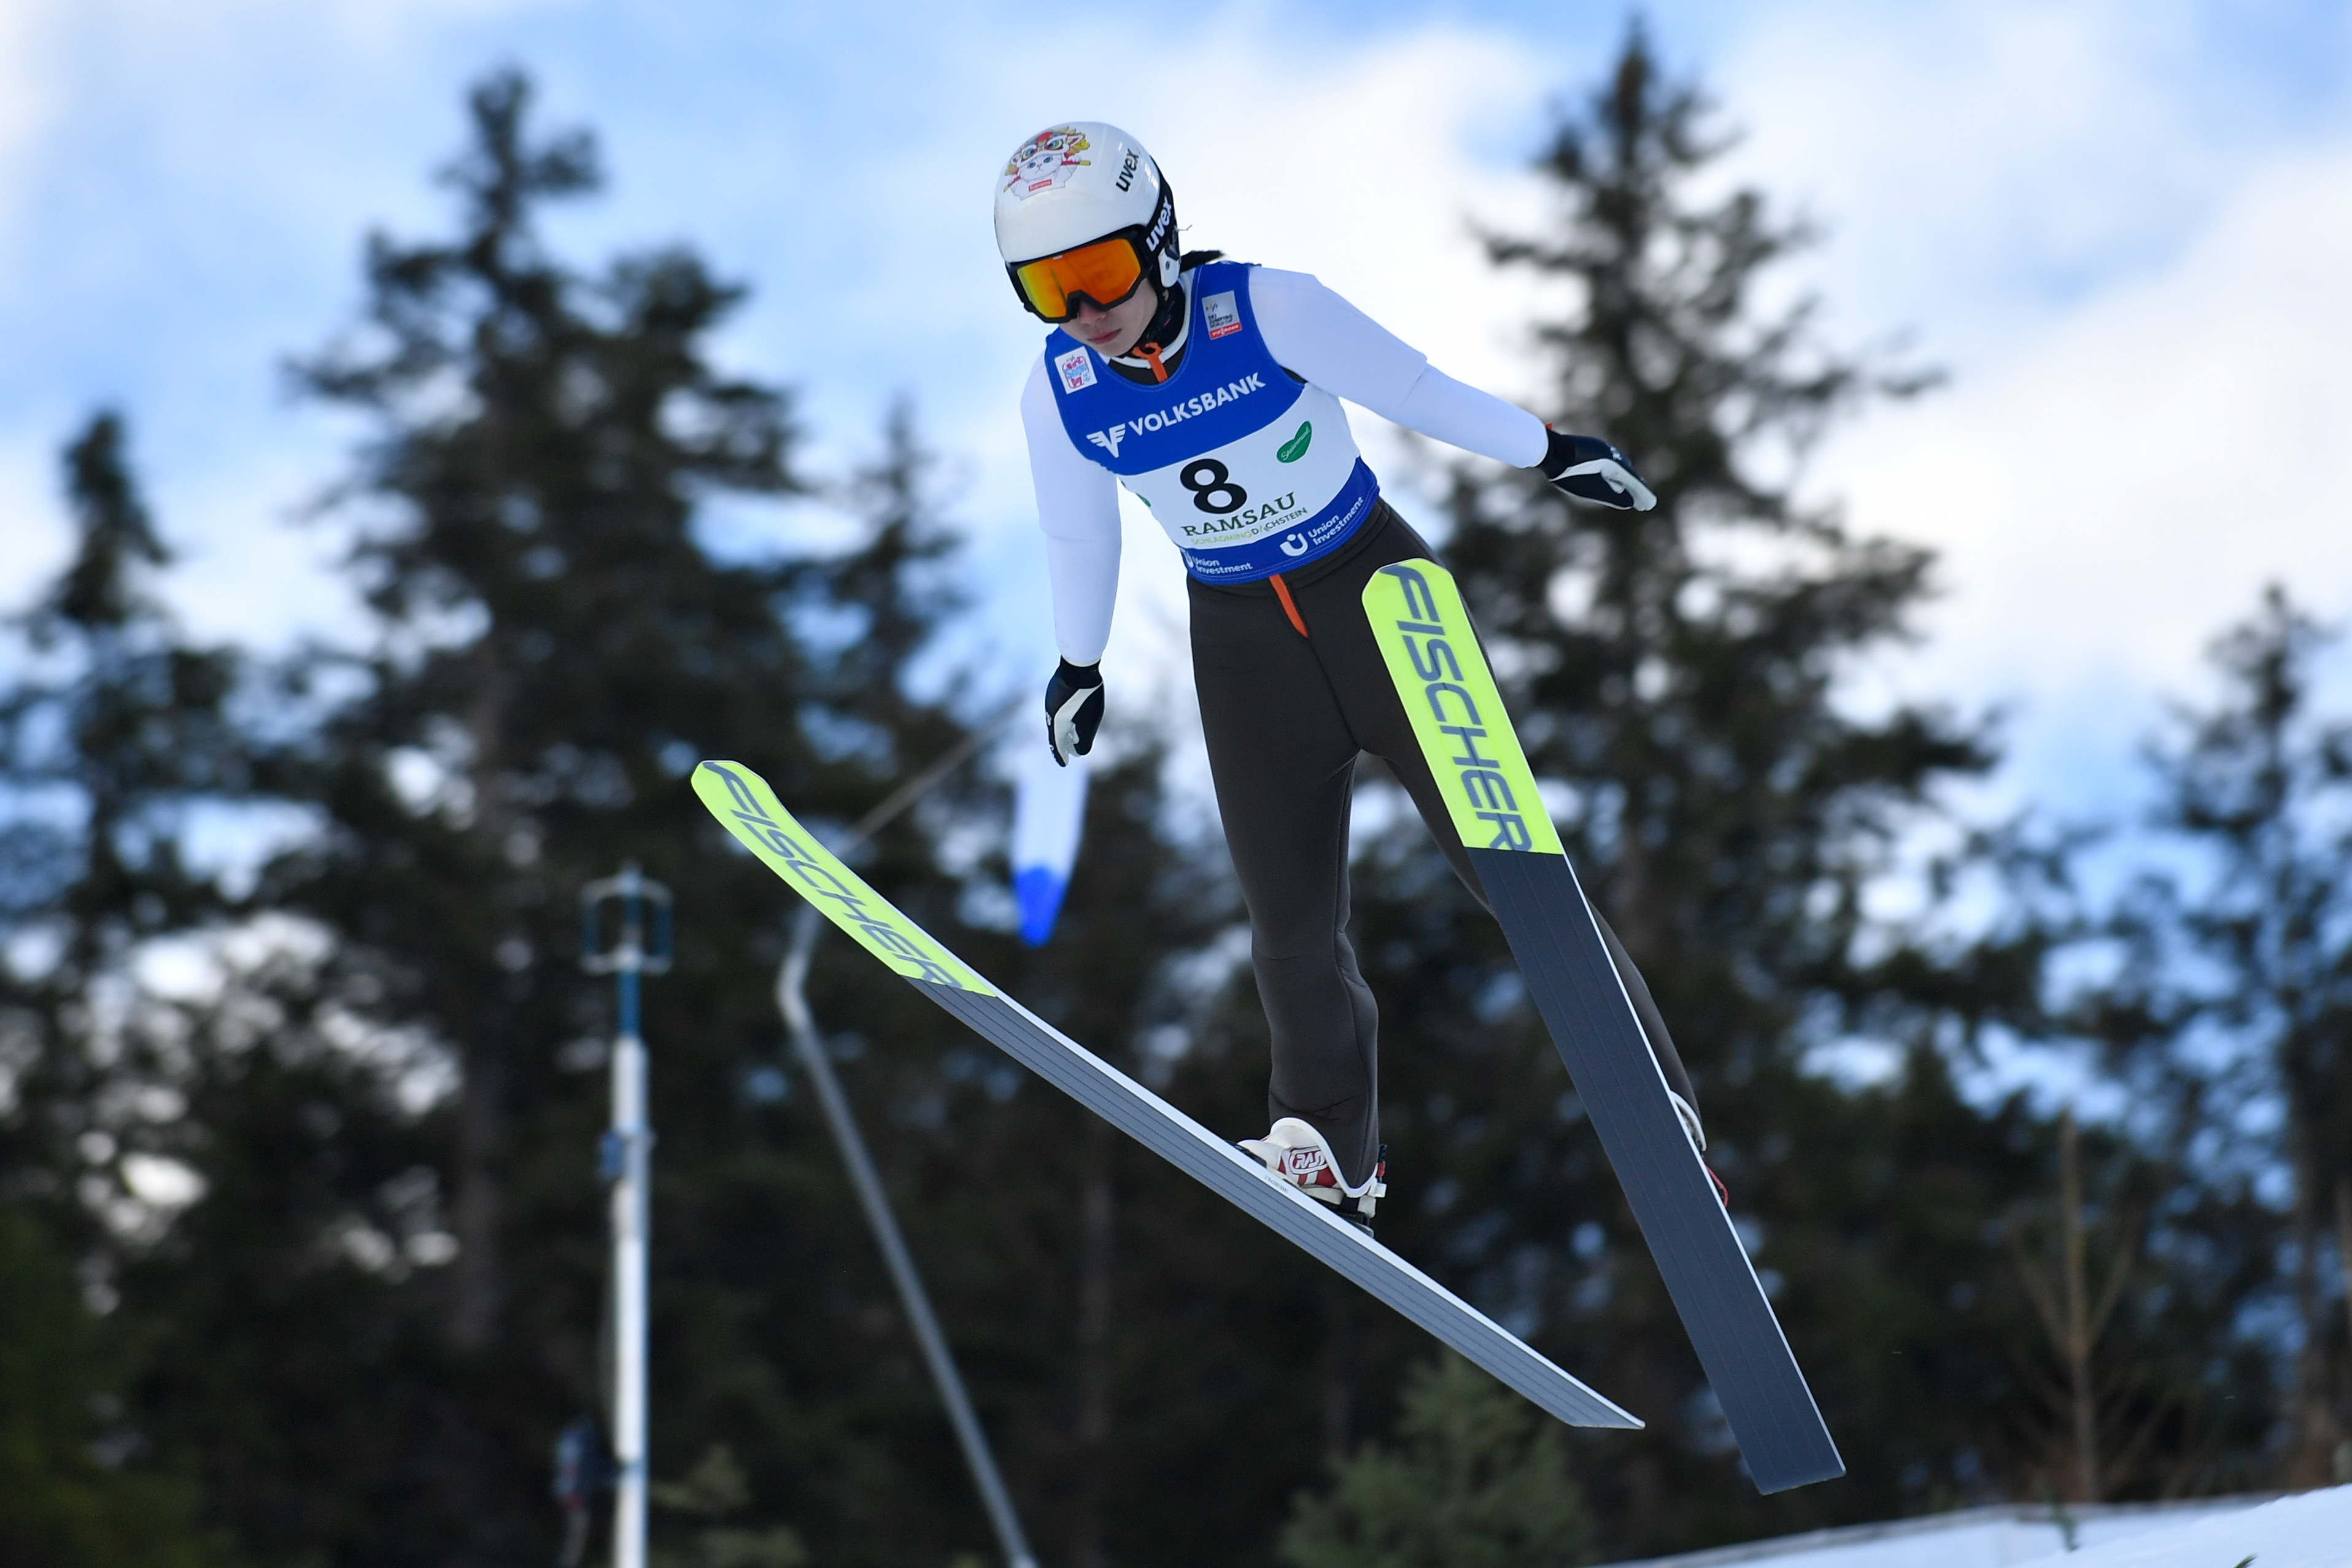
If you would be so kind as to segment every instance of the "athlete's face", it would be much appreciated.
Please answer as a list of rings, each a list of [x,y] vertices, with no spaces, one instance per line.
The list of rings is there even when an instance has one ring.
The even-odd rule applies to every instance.
[[[1139,342],[1158,309],[1159,298],[1155,287],[1147,280],[1120,304],[1106,311],[1081,297],[1076,303],[1076,315],[1063,326],[1067,332],[1106,357],[1126,354]]]

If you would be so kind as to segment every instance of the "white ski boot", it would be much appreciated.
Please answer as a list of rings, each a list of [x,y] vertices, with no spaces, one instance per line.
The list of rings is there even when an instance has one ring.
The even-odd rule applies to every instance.
[[[1265,1161],[1268,1172],[1278,1180],[1297,1186],[1308,1196],[1337,1208],[1341,1215],[1369,1231],[1378,1200],[1385,1195],[1385,1144],[1381,1146],[1373,1172],[1364,1182],[1351,1186],[1346,1183],[1328,1143],[1316,1128],[1299,1118],[1285,1117],[1276,1121],[1264,1138],[1241,1140],[1238,1146]]]
[[[1728,1200],[1727,1187],[1721,1178],[1705,1160],[1706,1142],[1699,1117],[1695,1108],[1680,1094],[1669,1088],[1669,1098],[1696,1154],[1700,1155],[1702,1166],[1717,1193],[1719,1198],[1727,1211]]]

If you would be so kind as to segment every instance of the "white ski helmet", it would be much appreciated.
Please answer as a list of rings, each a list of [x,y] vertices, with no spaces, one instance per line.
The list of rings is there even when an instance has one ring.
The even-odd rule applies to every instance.
[[[1139,277],[1124,284],[1116,298],[1099,298],[1091,287],[1072,287],[1105,308],[1128,297],[1139,278],[1154,277],[1162,291],[1177,283],[1180,248],[1171,191],[1150,153],[1129,134],[1105,122],[1077,121],[1053,125],[1026,139],[1013,152],[998,177],[993,219],[1001,256],[1024,306],[1047,321],[1069,319],[1063,285],[1087,280],[1085,268],[1055,277],[1049,269],[1032,268],[1024,280],[1024,267],[1105,241],[1124,241]],[[1105,273],[1098,257],[1092,277],[1125,277],[1123,269]]]

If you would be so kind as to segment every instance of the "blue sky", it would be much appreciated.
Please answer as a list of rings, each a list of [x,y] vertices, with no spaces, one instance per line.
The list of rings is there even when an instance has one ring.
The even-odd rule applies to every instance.
[[[556,225],[573,256],[682,239],[756,291],[722,348],[731,364],[799,388],[814,469],[837,471],[866,451],[889,399],[909,393],[950,462],[993,640],[1011,672],[1049,659],[1013,396],[1036,334],[1001,283],[988,232],[989,173],[1017,138],[1048,118],[1110,118],[1139,133],[1171,171],[1193,241],[1320,274],[1455,373],[1519,396],[1539,386],[1517,328],[1540,298],[1484,268],[1469,225],[1535,225],[1548,209],[1525,168],[1559,99],[1583,95],[1622,37],[1626,12],[1603,5],[1244,5],[1129,11],[1051,29],[997,9],[392,0],[0,0],[0,601],[16,601],[64,549],[55,452],[94,403],[121,403],[163,526],[186,557],[176,592],[197,629],[271,642],[348,622],[340,591],[320,568],[333,536],[289,518],[338,467],[353,429],[286,397],[278,366],[350,320],[363,231],[437,232],[447,211],[428,173],[459,144],[463,86],[504,61],[535,72],[551,121],[593,123],[606,149],[611,191]],[[1649,25],[1670,64],[1702,75],[1746,138],[1726,170],[1820,219],[1829,237],[1787,280],[1822,292],[1832,334],[1853,343],[1902,330],[1955,377],[1948,392],[1841,430],[1805,479],[1860,527],[1934,543],[1947,585],[1920,646],[1861,673],[1857,701],[1899,693],[2008,706],[2017,755],[2001,793],[2082,810],[2117,795],[2162,691],[2194,691],[2198,648],[2274,576],[2332,617],[2352,616],[2352,6],[1931,0],[1909,6],[1798,3],[1654,5]],[[1132,707],[1184,705],[1175,561],[1137,522],[1111,676]],[[730,517],[751,538],[809,538],[824,519],[809,508]],[[1366,448],[1402,479],[1390,434],[1360,419]]]

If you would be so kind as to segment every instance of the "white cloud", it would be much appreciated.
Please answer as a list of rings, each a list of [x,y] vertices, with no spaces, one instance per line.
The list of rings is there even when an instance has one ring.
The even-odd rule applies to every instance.
[[[1722,70],[1732,116],[1751,129],[1738,172],[1827,218],[1831,243],[1801,267],[1849,337],[1916,326],[1926,354],[1955,371],[1949,390],[1840,432],[1815,467],[1819,491],[1844,496],[1857,525],[1937,546],[1948,594],[1927,620],[1933,641],[1900,674],[1906,689],[2008,703],[2018,711],[2012,788],[2084,803],[2121,788],[2132,745],[2154,719],[2158,695],[2191,685],[2200,649],[2275,578],[2325,612],[2352,611],[2352,382],[2342,371],[2352,329],[2340,283],[2352,261],[2352,131],[2340,109],[2299,125],[2259,93],[2261,72],[2213,47],[2218,14],[2190,5],[1993,4],[1893,13],[1819,4],[1775,12],[1753,29]]]
[[[61,556],[67,536],[53,455],[96,405],[119,405],[129,417],[135,467],[187,567],[173,587],[197,628],[277,643],[299,632],[349,625],[349,597],[316,570],[321,538],[289,530],[286,520],[331,475],[352,429],[292,414],[279,371],[285,355],[314,347],[345,321],[358,295],[360,240],[377,225],[417,233],[445,212],[429,173],[461,134],[460,86],[502,55],[496,35],[569,7],[570,0],[227,0],[196,8],[152,0],[0,0],[0,340],[9,344],[9,375],[0,378],[0,452],[42,449],[37,465],[0,458],[0,499],[11,504],[6,528],[33,548],[0,551],[0,603],[13,602]],[[20,486],[16,473],[37,467],[42,483]]]
[[[64,564],[67,541],[57,495],[60,475],[55,452],[44,442],[23,432],[0,432],[0,539],[6,547],[0,554],[0,606],[13,606],[14,600],[35,582],[51,576]]]
[[[2011,0],[1895,9],[1813,0],[1760,16],[1716,75],[1728,120],[1750,132],[1737,164],[1823,220],[1833,235],[1833,304],[1914,322],[1930,309],[1939,329],[1967,330],[2027,299],[2045,301],[2101,284],[2194,230],[2200,208],[2222,189],[2234,139],[2183,107],[2183,89],[2198,58],[2197,8],[2178,4],[2091,0],[2063,5]],[[2250,115],[2236,141],[2260,123]]]
[[[2251,607],[2260,584],[2274,578],[2331,612],[2352,606],[2352,310],[2343,301],[2343,279],[2352,276],[2352,147],[2272,163],[2242,184],[2189,246],[2159,271],[2099,294],[1967,376],[1951,392],[1846,438],[1832,463],[1861,518],[1925,538],[1946,550],[1950,595],[1930,664],[1948,682],[2025,689],[2127,673],[2139,681],[2179,686],[2217,625]]]
[[[1440,25],[1325,54],[1307,68],[1275,38],[1244,53],[1205,39],[1170,63],[1179,76],[1210,84],[1181,107],[1157,110],[1161,125],[1134,127],[1174,175],[1190,233],[1245,259],[1314,274],[1462,375],[1487,385],[1529,391],[1520,331],[1536,295],[1515,276],[1494,273],[1472,231],[1472,221],[1525,229],[1538,221],[1537,183],[1523,168],[1483,166],[1473,155],[1496,126],[1528,123],[1555,83],[1551,68],[1512,38]]]
[[[0,0],[0,228],[4,225],[31,152],[43,130],[58,110],[61,98],[56,71],[45,68],[47,27],[52,8],[35,0]]]

